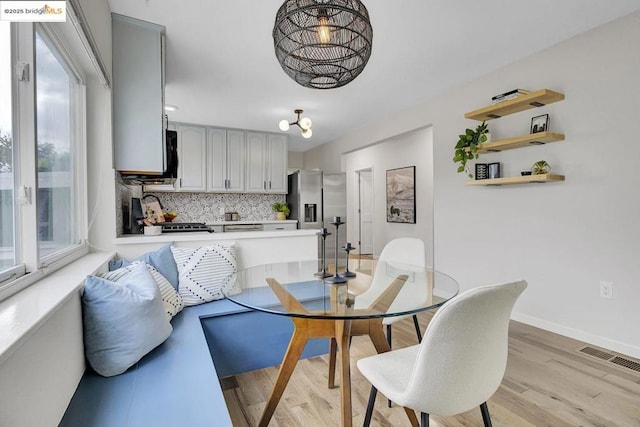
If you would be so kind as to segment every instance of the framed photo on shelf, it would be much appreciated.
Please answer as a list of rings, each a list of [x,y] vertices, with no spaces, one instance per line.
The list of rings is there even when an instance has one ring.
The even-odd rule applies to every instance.
[[[494,163],[489,163],[488,166],[488,178],[491,179],[499,178],[501,177],[500,168],[500,164],[501,163],[498,162]]]
[[[415,179],[415,166],[386,170],[386,212],[387,222],[404,223],[416,224],[416,218]]]
[[[531,123],[530,134],[532,134],[540,132],[544,132],[548,131],[549,127],[549,114],[543,114],[545,115],[536,116],[531,119]]]
[[[476,163],[475,166],[475,178],[476,180],[480,180],[487,179],[488,177],[488,164],[484,163]]]

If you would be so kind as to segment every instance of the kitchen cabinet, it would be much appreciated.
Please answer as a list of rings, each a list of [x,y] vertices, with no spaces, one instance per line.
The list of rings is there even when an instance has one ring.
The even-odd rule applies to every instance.
[[[216,128],[207,128],[207,153],[208,157],[207,164],[208,175],[207,184],[207,191],[212,192],[240,192],[244,191],[244,187],[245,138],[245,133],[241,130],[231,130]]]
[[[266,231],[275,231],[292,230],[296,230],[297,228],[297,223],[293,222],[283,222],[281,223],[267,223],[263,224],[263,230]]]
[[[205,192],[207,189],[207,154],[207,128],[199,126],[177,125],[176,130],[178,134],[178,179],[176,183],[176,189],[182,191]]]
[[[270,134],[255,132],[246,132],[246,192],[255,193],[287,193],[287,139],[285,135]]]
[[[115,169],[122,172],[141,172],[149,174],[162,174],[165,165],[164,120],[164,47],[165,27],[112,13],[113,90],[113,131],[115,158]]]
[[[287,179],[287,167],[288,163],[287,138],[285,135],[278,135],[270,134],[267,136],[268,148],[268,166],[266,170],[266,175],[268,183],[268,190],[272,193],[287,193],[288,180]]]

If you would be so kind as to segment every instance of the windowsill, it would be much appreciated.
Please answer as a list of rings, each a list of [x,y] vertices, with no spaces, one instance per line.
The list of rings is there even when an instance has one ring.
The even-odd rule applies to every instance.
[[[0,365],[53,314],[83,286],[85,277],[90,274],[94,274],[99,271],[106,271],[108,261],[112,259],[115,254],[110,252],[99,252],[86,255],[40,280],[23,290],[0,302],[0,355]]]

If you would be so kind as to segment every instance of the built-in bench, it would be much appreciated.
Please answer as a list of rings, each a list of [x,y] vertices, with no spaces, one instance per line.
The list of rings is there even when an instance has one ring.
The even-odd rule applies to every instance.
[[[60,425],[72,427],[83,426],[101,427],[188,426],[232,426],[231,420],[218,379],[230,375],[279,364],[294,328],[289,318],[245,309],[228,300],[220,300],[196,306],[187,307],[172,320],[173,331],[170,337],[126,372],[117,376],[105,378],[87,368]],[[326,340],[314,340],[307,345],[302,357],[309,357],[325,353],[328,347]]]

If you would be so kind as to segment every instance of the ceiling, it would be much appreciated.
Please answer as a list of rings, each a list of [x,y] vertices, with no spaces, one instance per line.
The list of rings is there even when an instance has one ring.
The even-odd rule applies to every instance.
[[[296,127],[289,130],[291,151],[304,151],[339,138],[350,130],[370,124],[432,98],[450,88],[464,83],[580,33],[640,9],[638,0],[385,0],[362,0],[369,11],[374,35],[372,56],[362,74],[349,84],[338,89],[320,90],[301,87],[283,72],[275,57],[271,33],[276,13],[283,0],[183,0],[179,2],[164,0],[108,0],[112,12],[167,26],[166,102],[180,107],[177,111],[169,113],[169,120],[279,133],[278,122],[283,119],[295,121],[294,108],[301,108],[313,122],[313,137],[304,140]]]

